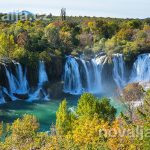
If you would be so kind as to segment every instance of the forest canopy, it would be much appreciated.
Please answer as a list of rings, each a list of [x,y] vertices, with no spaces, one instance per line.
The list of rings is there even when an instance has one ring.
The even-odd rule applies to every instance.
[[[4,57],[17,60],[23,63],[36,61],[40,59],[47,61],[51,61],[51,57],[55,56],[58,57],[63,57],[66,55],[73,55],[77,56],[81,54],[92,54],[97,53],[102,51],[110,55],[114,53],[123,53],[126,59],[129,60],[135,57],[139,54],[149,52],[150,48],[150,19],[142,19],[144,20],[136,19],[120,19],[89,17],[67,17],[67,19],[63,20],[59,17],[52,16],[46,20],[27,20],[14,22],[6,21],[5,22],[1,20],[0,25],[0,58]]]

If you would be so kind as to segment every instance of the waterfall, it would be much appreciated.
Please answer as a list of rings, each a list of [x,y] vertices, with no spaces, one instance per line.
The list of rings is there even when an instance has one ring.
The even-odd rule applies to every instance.
[[[81,94],[83,89],[82,88],[81,78],[80,75],[78,61],[77,63],[76,59],[70,56],[67,59],[65,66],[64,79],[64,92],[66,93],[75,94],[79,95],[77,94]]]
[[[114,80],[116,83],[118,87],[118,88],[122,89],[126,84],[127,83],[126,74],[126,70],[125,63],[123,57],[123,55],[121,54],[116,54],[114,55],[113,56],[113,65],[114,63],[113,72],[113,76]]]
[[[19,87],[17,93],[28,93],[28,82],[26,78],[26,70],[25,68],[25,72],[23,75],[23,70],[21,64],[19,63],[16,64],[16,69],[18,80],[18,85]]]
[[[39,78],[38,89],[37,93],[39,93],[38,97],[41,97],[42,98],[43,97],[44,100],[49,100],[49,96],[43,88],[44,87],[42,87],[44,83],[48,81],[48,77],[46,71],[44,61],[40,61],[39,64]],[[42,95],[42,97],[40,96]],[[36,96],[36,93],[35,94]]]
[[[66,61],[64,73],[64,91],[65,93],[76,94],[81,94],[84,92],[96,93],[100,93],[102,89],[102,84],[101,79],[103,66],[106,61],[106,56],[102,56],[99,58],[95,58],[91,60],[87,61],[81,58],[79,60],[79,58],[77,59],[70,56],[68,56]],[[82,67],[82,71],[80,71],[80,67],[79,65],[83,66]],[[84,81],[85,85],[83,85],[83,83]],[[84,77],[84,79],[83,78],[81,77]],[[79,62],[80,60],[80,64]]]
[[[5,70],[8,81],[9,85],[9,93],[12,94],[16,92],[17,91],[18,83],[17,79],[15,77],[11,72],[11,71],[8,70],[6,66],[5,65]]]
[[[129,81],[130,83],[137,82],[150,82],[150,54],[143,54],[139,55],[137,59],[133,65],[132,72],[131,71],[130,81]]]
[[[87,92],[90,92],[91,88],[91,83],[89,71],[88,72],[89,69],[86,63],[86,60],[85,62],[82,58],[81,61],[85,70],[85,74],[87,81]]]
[[[22,66],[18,63],[13,63],[15,64],[16,72],[16,78],[11,71],[12,70],[8,70],[8,69],[5,65],[5,70],[7,79],[8,81],[9,87],[9,91],[6,91],[6,89],[5,89],[5,93],[10,96],[12,100],[17,100],[17,98],[13,95],[16,94],[22,95],[24,94],[28,94],[28,83],[26,77],[26,70],[24,74],[23,71]]]
[[[129,83],[139,82],[143,85],[149,87],[150,84],[145,84],[150,82],[150,54],[145,54],[139,55],[133,65],[132,70],[130,70],[130,77],[127,76],[127,71],[124,60],[122,54],[114,54],[112,59],[113,67],[111,70],[111,65],[104,65],[108,63],[108,58],[105,54],[101,54],[92,59],[77,58],[70,56],[67,57],[66,62],[64,68],[64,72],[63,77],[64,83],[63,92],[75,95],[79,95],[83,93],[83,92],[87,92],[97,94],[103,93],[105,87],[106,89],[110,85],[114,83],[112,80],[113,79],[120,90],[124,88],[128,82]],[[39,100],[50,100],[49,95],[44,82],[48,82],[48,76],[46,70],[45,64],[43,61],[39,61],[38,79],[37,86],[33,88],[29,86],[27,78],[27,69],[22,67],[21,64],[13,61],[15,68],[12,72],[11,67],[9,67],[4,64],[4,71],[1,77],[3,77],[6,73],[6,80],[0,82],[4,85],[0,87],[0,104],[5,103],[5,99],[7,101],[22,99],[27,99],[28,101]],[[108,72],[110,73],[110,80],[106,81],[109,77]],[[3,86],[8,84],[8,87]],[[111,87],[114,88],[114,86]]]
[[[95,93],[99,93],[101,90],[101,68],[100,63],[99,65],[96,61],[96,59],[92,59],[89,63],[91,64],[89,69],[90,83],[90,91],[88,92]]]
[[[92,63],[93,68],[94,72],[93,72],[91,77],[91,81],[93,84],[91,88],[92,93],[99,93],[103,91],[102,88],[102,75],[103,67],[107,60],[107,56],[105,54],[104,56],[100,56],[96,58],[92,59],[91,63]],[[93,79],[94,77],[94,81]]]
[[[43,61],[40,61],[39,64],[39,84],[38,82],[39,87],[43,85],[45,81],[46,83],[48,81],[48,77],[46,72],[45,65]]]
[[[28,93],[29,95],[28,101],[38,100],[42,98],[42,99],[47,100],[48,100],[48,96],[49,97],[46,92],[43,88],[43,86],[44,82],[48,81],[48,77],[45,69],[45,65],[43,61],[40,61],[39,64],[39,74],[38,72],[39,77],[38,86],[36,91],[34,92],[29,93],[29,87],[28,82],[26,76],[26,68],[24,72],[23,71],[21,64],[14,61],[13,62],[15,66],[16,74],[16,76],[14,76],[11,70],[7,70],[9,69],[5,66],[6,77],[7,77],[8,82],[9,86],[9,90],[5,89],[4,88],[4,93],[5,93],[13,100],[17,100],[19,95],[23,95],[27,97]],[[0,95],[0,101],[3,101],[3,97],[1,92]],[[16,96],[17,94],[17,98]]]
[[[36,91],[30,94],[30,96],[28,100],[30,102],[37,100],[43,99],[44,100],[49,100],[49,96],[46,92],[43,87],[43,84],[48,81],[48,77],[46,71],[44,61],[40,61],[39,64],[39,74],[38,72],[39,77],[38,86]]]
[[[17,77],[14,76],[11,71],[8,70],[6,66],[5,67],[6,75],[8,80],[10,91],[11,94],[15,93],[19,94],[23,94],[28,93],[28,83],[26,77],[26,70],[24,75],[23,73],[22,66],[18,63],[16,65],[15,63]]]

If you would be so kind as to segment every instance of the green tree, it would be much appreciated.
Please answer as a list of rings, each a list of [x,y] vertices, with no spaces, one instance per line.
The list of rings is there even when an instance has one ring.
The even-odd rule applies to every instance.
[[[0,44],[1,42],[0,47],[0,55],[2,56],[9,57],[15,48],[16,46],[16,44],[15,44],[13,35],[8,35],[4,33],[3,33],[1,34],[0,35]]]
[[[52,48],[58,48],[59,46],[60,41],[59,34],[59,28],[53,24],[52,23],[48,25],[45,29],[45,36],[47,39],[49,43]]]
[[[71,116],[68,110],[67,105],[67,101],[65,100],[63,100],[59,107],[57,112],[56,113],[56,127],[57,133],[61,135],[62,133],[62,135],[67,133],[67,132],[71,130]]]
[[[17,119],[12,125],[10,129],[11,129],[11,134],[8,135],[8,137],[6,137],[5,142],[5,146],[4,144],[5,149],[12,149],[27,150],[31,148],[34,142],[33,142],[39,128],[39,124],[37,120],[34,116],[30,115],[24,115],[22,119]]]
[[[128,22],[128,24],[129,28],[138,29],[140,29],[142,26],[142,22],[139,20],[132,20]]]
[[[99,118],[100,118],[106,121],[110,121],[110,122],[114,120],[115,118],[116,110],[112,105],[111,107],[110,100],[106,98],[99,99],[94,96],[94,95],[88,93],[84,93],[86,94],[83,94],[80,98],[78,102],[77,109],[77,114],[80,116],[88,116],[92,118],[93,118],[95,114],[97,114]]]

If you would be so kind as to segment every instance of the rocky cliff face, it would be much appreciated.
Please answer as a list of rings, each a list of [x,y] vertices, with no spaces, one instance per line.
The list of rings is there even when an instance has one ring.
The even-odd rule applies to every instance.
[[[52,59],[50,63],[46,63],[46,71],[48,75],[49,81],[51,82],[56,81],[60,81],[63,73],[63,68],[65,60],[60,57],[52,57]]]
[[[62,77],[63,72],[63,68],[65,60],[59,57],[52,57],[52,58],[51,62],[45,62],[45,67],[46,71],[49,81],[49,83],[60,82]],[[27,66],[27,77],[30,87],[36,87],[38,82],[38,78],[39,68],[38,63],[37,61],[37,65],[31,66],[33,65]]]
[[[15,68],[14,64],[11,62],[7,62],[5,63],[0,63],[0,86],[5,87],[9,90],[10,90],[10,89],[7,77],[6,72],[6,67],[10,72],[11,70],[13,74],[16,75]]]

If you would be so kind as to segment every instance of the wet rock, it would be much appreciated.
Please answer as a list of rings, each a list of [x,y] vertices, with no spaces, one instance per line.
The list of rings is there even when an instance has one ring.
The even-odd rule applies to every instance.
[[[54,81],[59,81],[61,78],[63,71],[64,60],[60,57],[52,57],[52,61],[50,63],[46,63],[46,70],[49,80],[54,80],[52,81],[56,80]]]
[[[29,97],[28,93],[22,94],[15,93],[13,94],[16,98],[20,99],[25,100],[29,98]]]
[[[45,98],[45,95],[43,89],[40,89],[39,92],[38,96],[40,99]]]
[[[51,98],[56,99],[58,99],[64,97],[63,86],[63,82],[57,82],[55,83],[51,83],[49,86],[48,90],[47,90]]]

